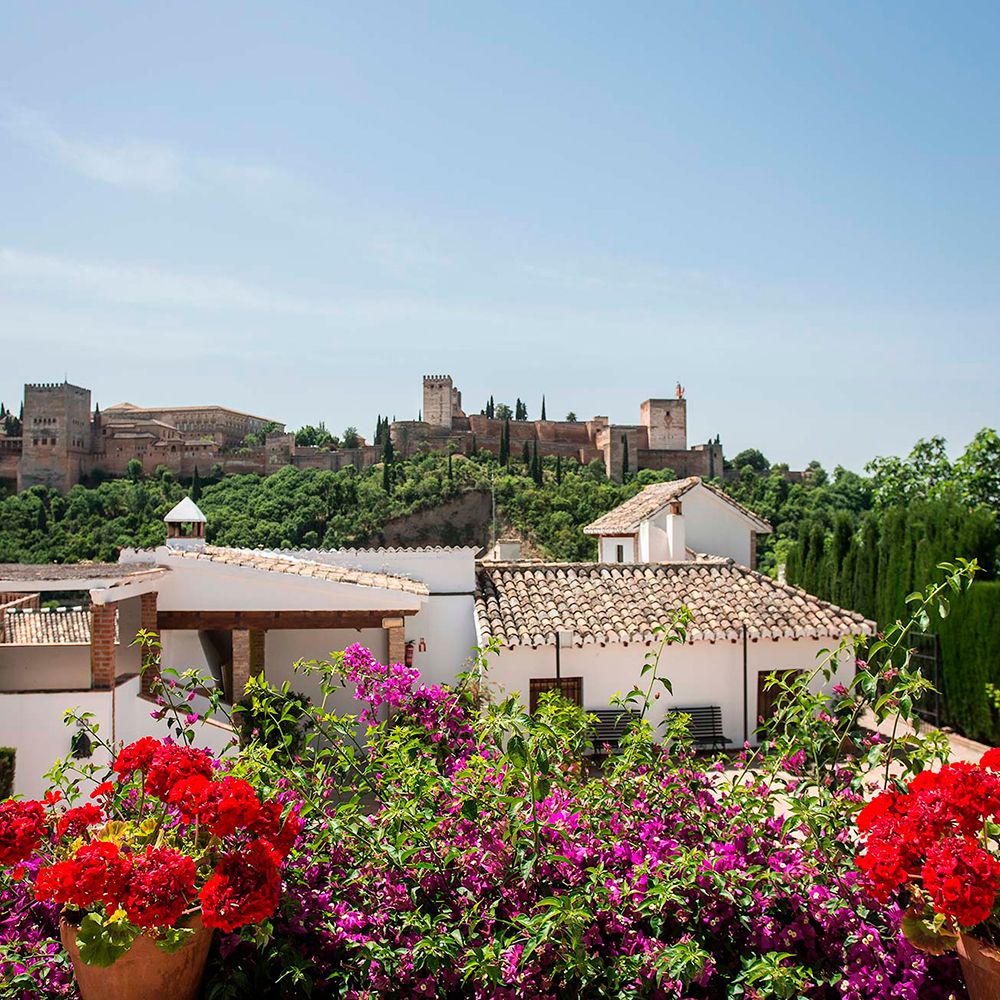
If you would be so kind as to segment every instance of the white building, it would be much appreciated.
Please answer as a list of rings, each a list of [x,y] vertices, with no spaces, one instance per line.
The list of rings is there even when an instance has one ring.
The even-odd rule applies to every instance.
[[[769,711],[761,679],[772,670],[812,668],[817,651],[847,635],[872,632],[874,623],[750,570],[755,535],[771,528],[696,479],[652,486],[587,528],[599,538],[602,561],[593,565],[523,562],[504,550],[504,561],[476,559],[472,548],[443,548],[265,552],[208,546],[204,539],[204,516],[189,499],[168,515],[168,545],[149,551],[123,551],[118,564],[0,566],[0,743],[17,748],[17,791],[37,795],[51,760],[68,752],[70,736],[61,721],[67,707],[93,711],[113,740],[130,740],[163,730],[152,718],[148,676],[140,683],[138,650],[128,644],[140,627],[161,635],[163,667],[201,669],[232,703],[254,672],[314,696],[316,680],[296,674],[292,664],[361,642],[384,661],[411,660],[427,682],[449,682],[467,666],[473,647],[496,639],[501,655],[490,658],[489,681],[498,688],[519,691],[526,704],[534,691],[553,686],[558,646],[562,672],[585,709],[607,708],[613,696],[639,683],[645,654],[675,610],[684,605],[693,614],[686,644],[669,648],[662,664],[675,692],[657,703],[657,724],[668,707],[713,706],[720,710],[724,734],[735,744],[752,737],[758,715]],[[90,602],[89,610],[39,612],[39,594],[79,592]],[[218,749],[232,738],[224,718],[202,729],[206,744]],[[840,677],[848,679],[854,663],[844,660]],[[345,693],[342,708],[355,711]]]
[[[772,533],[770,525],[716,488],[694,476],[683,479],[649,485],[636,495],[584,528],[584,533],[597,537],[600,563],[656,563],[685,561],[696,552],[727,557],[744,566],[756,568],[756,535]]]

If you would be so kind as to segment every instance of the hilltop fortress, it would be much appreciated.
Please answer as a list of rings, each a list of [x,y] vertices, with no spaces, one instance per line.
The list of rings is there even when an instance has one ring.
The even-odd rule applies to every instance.
[[[25,385],[20,435],[6,435],[0,423],[0,479],[15,483],[19,491],[39,484],[66,492],[76,484],[104,476],[125,476],[137,461],[144,476],[164,467],[180,478],[247,473],[269,474],[287,466],[336,470],[352,466],[360,471],[382,460],[382,448],[361,442],[356,449],[328,449],[298,445],[283,423],[218,405],[146,407],[124,402],[102,411],[92,406],[90,390],[64,382]],[[526,443],[541,456],[558,456],[583,463],[601,461],[609,477],[620,482],[624,471],[672,469],[680,478],[694,475],[709,478],[723,475],[723,452],[718,440],[688,448],[686,403],[679,385],[675,398],[649,399],[641,404],[638,425],[612,424],[605,415],[583,421],[505,420],[463,412],[461,395],[448,375],[423,377],[422,420],[392,422],[389,431],[395,454],[402,459],[422,451],[451,451],[467,455],[483,449],[498,455],[505,424],[509,427],[510,454],[517,459]]]
[[[462,398],[450,375],[424,375],[422,421],[394,421],[389,431],[396,453],[404,458],[422,450],[443,451],[449,449],[467,455],[484,448],[498,455],[504,424],[508,423],[511,454],[517,457],[526,442],[544,456],[559,456],[585,463],[602,460],[608,477],[620,482],[624,471],[632,472],[641,469],[672,469],[679,477],[696,476],[711,478],[723,476],[723,451],[718,441],[687,447],[687,402],[679,385],[674,398],[648,399],[641,404],[638,425],[612,424],[606,416],[596,416],[586,421],[518,420],[505,421],[480,414],[467,415],[462,408]]]
[[[138,462],[145,476],[164,466],[180,478],[192,478],[197,470],[203,476],[247,473],[268,474],[288,465],[336,470],[350,465],[362,469],[377,460],[377,449],[362,442],[356,449],[330,450],[299,446],[281,422],[216,405],[148,408],[125,402],[102,411],[91,406],[91,390],[65,382],[25,384],[20,436],[7,436],[0,425],[0,479],[15,483],[19,492],[39,484],[65,492],[82,481],[103,476],[125,476],[132,462]]]

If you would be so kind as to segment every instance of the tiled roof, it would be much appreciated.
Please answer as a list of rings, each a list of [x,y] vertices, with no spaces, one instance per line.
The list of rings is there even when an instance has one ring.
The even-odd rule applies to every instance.
[[[4,643],[41,645],[64,644],[89,644],[91,639],[91,613],[89,609],[75,607],[47,610],[11,610],[4,612],[3,620],[0,624],[0,638]],[[118,638],[116,625],[116,643]]]
[[[160,569],[154,562],[114,563],[82,562],[61,564],[0,564],[0,581],[25,582],[49,582],[103,579],[122,579]]]
[[[589,535],[630,534],[638,531],[640,523],[654,516],[669,503],[680,498],[691,489],[700,484],[755,523],[761,532],[771,532],[771,526],[757,515],[734,500],[717,487],[705,482],[698,475],[682,479],[648,485],[640,492],[585,527],[584,532]]]
[[[749,638],[826,637],[873,633],[876,626],[861,615],[838,607],[726,559],[719,558],[697,562],[654,564],[538,564],[502,563],[480,564],[477,570],[476,614],[481,635],[495,637],[504,645],[554,645],[557,630],[573,630],[576,644],[653,641],[652,626],[669,624],[672,612],[684,606],[692,612],[688,641],[738,639],[745,622]]]
[[[172,549],[169,554],[173,557],[207,560],[218,563],[264,571],[298,575],[330,581],[391,590],[422,596],[429,596],[429,589],[423,583],[398,575],[347,568],[305,559],[272,551],[206,546],[200,550]]]

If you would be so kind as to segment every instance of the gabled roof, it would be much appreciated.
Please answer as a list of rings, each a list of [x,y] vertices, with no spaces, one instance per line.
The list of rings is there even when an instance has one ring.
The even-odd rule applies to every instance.
[[[620,534],[632,534],[638,531],[641,523],[655,516],[671,502],[679,499],[692,489],[700,485],[718,497],[753,524],[758,533],[771,533],[771,525],[734,500],[721,490],[696,475],[682,479],[648,485],[636,495],[583,528],[585,534],[598,536]]]
[[[206,522],[207,518],[190,497],[185,497],[163,518],[166,523]]]
[[[403,576],[348,568],[272,551],[206,546],[202,549],[193,550],[170,549],[170,557],[207,560],[216,563],[271,572],[290,574],[335,582],[397,591],[424,597],[430,595],[426,584]]]
[[[653,626],[670,624],[671,613],[684,606],[692,613],[688,641],[739,639],[746,623],[749,639],[816,638],[875,633],[875,624],[856,612],[848,611],[726,559],[716,558],[697,562],[654,564],[551,564],[491,563],[478,566],[475,604],[480,637],[496,637],[503,646],[531,646],[554,645],[558,630],[572,630],[577,645],[655,641]]]

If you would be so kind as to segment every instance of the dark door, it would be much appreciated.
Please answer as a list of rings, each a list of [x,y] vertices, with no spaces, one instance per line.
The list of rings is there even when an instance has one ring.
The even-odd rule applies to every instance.
[[[792,675],[798,675],[804,672],[799,669],[786,669],[758,673],[757,708],[758,724],[770,721],[774,716],[786,692],[781,686],[773,685],[768,686],[767,681],[772,675],[786,682],[792,679]]]

